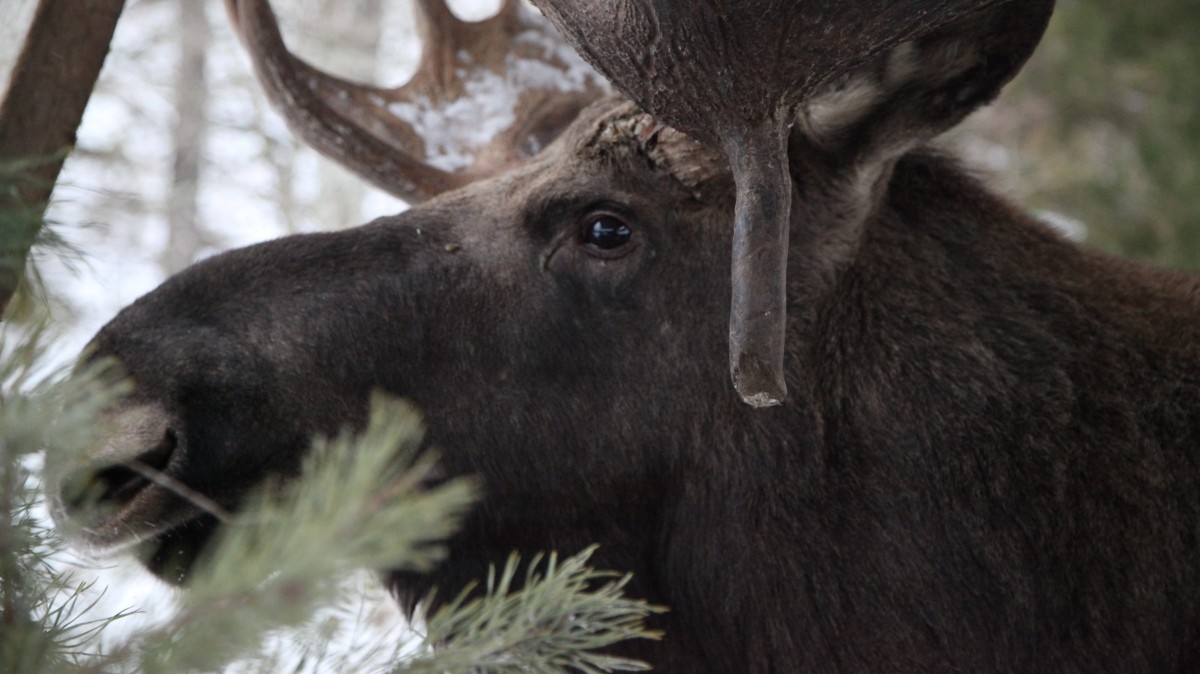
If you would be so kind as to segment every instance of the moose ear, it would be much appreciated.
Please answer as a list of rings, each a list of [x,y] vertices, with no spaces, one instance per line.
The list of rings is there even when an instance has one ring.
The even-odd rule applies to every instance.
[[[797,110],[797,130],[818,147],[841,154],[848,151],[859,159],[895,157],[953,127],[975,109],[991,101],[1028,60],[1044,32],[1054,6],[1053,0],[1006,0],[952,20],[921,35],[884,50],[869,61],[824,86]]]

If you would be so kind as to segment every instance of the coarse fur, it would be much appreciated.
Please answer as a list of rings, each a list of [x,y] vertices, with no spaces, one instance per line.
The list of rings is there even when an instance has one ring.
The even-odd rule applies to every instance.
[[[448,475],[478,475],[487,497],[452,542],[449,559],[430,575],[391,574],[392,587],[407,605],[435,584],[448,596],[514,550],[574,552],[598,541],[597,565],[634,572],[630,593],[668,606],[664,640],[623,646],[664,672],[1192,672],[1200,668],[1200,454],[1200,284],[1194,276],[1142,267],[1080,248],[996,196],[953,160],[919,145],[995,92],[954,95],[963,78],[932,78],[925,96],[903,86],[833,136],[793,133],[789,155],[794,186],[788,277],[787,402],[759,411],[740,402],[725,374],[733,182],[719,157],[616,98],[588,108],[562,137],[522,169],[442,195],[411,211],[352,230],[290,237],[216,256],[177,275],[118,315],[94,340],[92,355],[118,358],[138,387],[124,408],[136,411],[136,436],[161,438],[141,459],[227,508],[269,476],[294,474],[311,436],[361,424],[371,389],[407,396],[422,410]],[[90,530],[99,543],[143,535],[160,543],[148,566],[168,578],[183,577],[217,524],[157,485],[123,490],[127,472],[104,470],[118,514]],[[633,238],[612,251],[590,246],[580,232],[602,215],[627,223]]]

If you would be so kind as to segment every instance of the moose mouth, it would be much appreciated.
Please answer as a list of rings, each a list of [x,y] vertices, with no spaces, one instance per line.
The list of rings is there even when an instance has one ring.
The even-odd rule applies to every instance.
[[[186,583],[212,537],[220,526],[221,521],[212,515],[204,514],[141,542],[136,547],[136,556],[146,569],[162,580],[173,585],[182,585]]]
[[[127,407],[107,415],[111,434],[99,444],[97,465],[70,474],[60,481],[51,480],[52,511],[64,529],[96,552],[132,551],[148,570],[167,582],[178,584],[185,582],[211,537],[228,515],[222,506],[183,483],[176,475],[181,461],[178,438],[162,408],[153,404]],[[149,450],[130,449],[150,446]]]
[[[185,583],[214,533],[227,517],[224,511],[180,485],[167,474],[138,461],[133,461],[103,469],[92,474],[76,476],[62,488],[60,510],[73,524],[74,533],[94,551],[102,554],[129,552],[151,572],[164,581],[177,585]]]

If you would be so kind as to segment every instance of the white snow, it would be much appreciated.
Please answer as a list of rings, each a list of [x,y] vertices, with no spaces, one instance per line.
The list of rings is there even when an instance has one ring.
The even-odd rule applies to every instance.
[[[509,54],[499,73],[481,66],[474,68],[468,53],[461,51],[457,54],[459,65],[456,73],[463,81],[464,96],[450,102],[438,102],[422,96],[411,101],[393,102],[386,107],[391,113],[411,126],[419,137],[424,139],[427,162],[436,168],[451,172],[469,167],[473,161],[474,153],[488,144],[499,134],[514,125],[521,92],[536,88],[571,92],[584,90],[588,86],[603,85],[603,80],[572,50],[563,43],[551,40],[539,30],[531,29],[516,35],[516,42],[535,48],[536,59]],[[561,69],[548,62],[553,59],[565,65]]]

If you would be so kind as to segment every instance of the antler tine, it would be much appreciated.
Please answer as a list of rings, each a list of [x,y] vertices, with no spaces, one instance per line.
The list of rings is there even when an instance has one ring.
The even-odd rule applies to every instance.
[[[414,4],[419,15],[431,20],[438,21],[458,21],[443,0],[414,0]]]
[[[281,35],[276,18],[267,0],[226,0],[227,9],[252,58],[258,77],[275,107],[285,118],[292,129],[315,149],[354,171],[377,186],[410,203],[417,203],[467,182],[418,159],[419,139],[398,133],[383,135],[373,132],[371,122],[346,104],[351,101],[361,101],[375,95],[372,89],[331,76],[310,66],[289,52]]]
[[[449,91],[454,88],[455,66],[460,49],[459,44],[465,33],[469,33],[466,23],[455,16],[443,0],[413,0],[414,17],[421,40],[421,54],[418,75],[422,73],[433,76],[429,78],[444,90]]]
[[[416,203],[440,193],[499,172],[521,162],[558,134],[581,108],[607,91],[607,83],[573,54],[546,20],[524,8],[518,0],[505,0],[499,15],[478,23],[460,21],[441,0],[414,0],[418,28],[423,41],[420,67],[409,83],[391,90],[349,82],[317,70],[288,51],[268,0],[225,0],[230,17],[247,48],[269,97],[295,132],[316,149],[405,201]],[[547,83],[546,66],[561,73],[561,82]],[[537,61],[538,68],[523,67],[522,61]]]
[[[522,0],[503,0],[501,7],[498,13],[501,16],[515,17],[522,9]]]

